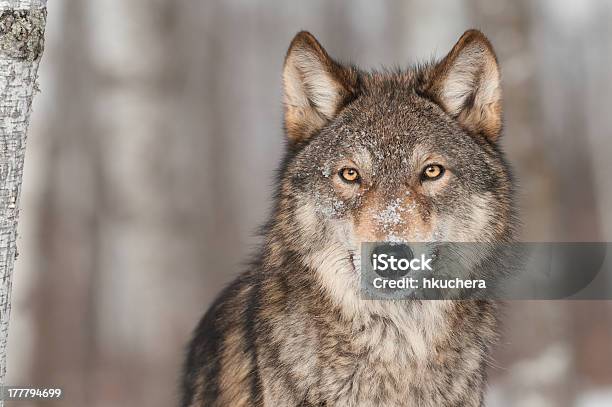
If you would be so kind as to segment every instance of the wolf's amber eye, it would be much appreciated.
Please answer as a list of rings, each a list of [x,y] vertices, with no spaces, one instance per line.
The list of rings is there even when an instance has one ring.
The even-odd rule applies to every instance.
[[[353,168],[344,168],[340,170],[339,174],[342,179],[347,182],[354,183],[359,181],[360,177],[360,176],[357,170]]]
[[[445,169],[441,165],[435,164],[431,164],[426,167],[423,171],[422,176],[423,180],[434,180],[440,178],[444,173]]]

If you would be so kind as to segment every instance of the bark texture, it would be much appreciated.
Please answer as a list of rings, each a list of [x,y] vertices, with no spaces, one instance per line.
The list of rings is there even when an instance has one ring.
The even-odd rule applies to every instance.
[[[46,0],[0,0],[0,384],[3,385],[6,371],[6,350],[11,304],[11,286],[13,266],[17,255],[16,241],[17,237],[17,224],[19,213],[19,201],[23,171],[26,137],[33,96],[36,90],[37,71],[44,44],[43,40],[46,17]]]

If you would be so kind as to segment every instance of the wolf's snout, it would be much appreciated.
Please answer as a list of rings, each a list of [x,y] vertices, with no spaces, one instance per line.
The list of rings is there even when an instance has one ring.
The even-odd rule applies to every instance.
[[[404,277],[410,270],[404,270],[397,268],[396,269],[389,267],[384,268],[376,267],[374,263],[377,260],[389,259],[393,258],[398,260],[403,259],[409,262],[414,258],[414,253],[408,245],[403,243],[379,243],[373,249],[371,255],[372,264],[375,269],[376,273],[382,277],[394,279]]]

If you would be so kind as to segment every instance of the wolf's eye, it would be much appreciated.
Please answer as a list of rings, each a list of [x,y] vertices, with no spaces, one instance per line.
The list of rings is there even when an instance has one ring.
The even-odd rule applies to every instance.
[[[351,183],[359,182],[360,178],[359,172],[356,169],[352,168],[344,168],[339,171],[339,176],[345,181]]]
[[[423,170],[422,177],[423,180],[435,180],[439,178],[444,174],[445,170],[441,165],[436,164],[432,164],[430,165],[429,165]]]

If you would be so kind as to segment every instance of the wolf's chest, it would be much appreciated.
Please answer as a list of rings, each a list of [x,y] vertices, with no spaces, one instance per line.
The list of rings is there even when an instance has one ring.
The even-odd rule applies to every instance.
[[[292,326],[291,336],[285,334],[279,347],[263,346],[261,350],[274,349],[274,354],[262,354],[266,360],[274,361],[263,373],[266,400],[274,400],[270,405],[281,405],[280,400],[287,404],[341,406],[417,406],[424,407],[446,405],[476,406],[480,403],[485,350],[476,333],[482,330],[477,319],[471,319],[473,323],[458,329],[446,311],[449,304],[431,302],[398,317],[386,315],[370,319],[370,323],[359,328],[348,328],[346,324],[326,322],[319,324],[310,324],[303,319],[287,317],[283,322]],[[288,387],[296,390],[291,397],[285,392]]]
[[[464,336],[462,340],[449,332],[450,327],[438,319],[439,315],[430,308],[427,318],[415,317],[401,326],[385,321],[372,325],[360,332],[354,333],[349,341],[339,341],[326,352],[319,352],[318,390],[322,399],[331,401],[331,405],[344,406],[432,406],[446,405],[461,401],[461,405],[478,405],[480,394],[473,392],[473,385],[480,379],[483,355],[478,345]]]
[[[419,387],[425,370],[432,366],[435,351],[425,343],[426,338],[419,331],[408,335],[391,327],[381,327],[375,332],[365,332],[354,336],[348,349],[337,349],[334,363],[325,367],[321,373],[325,382],[321,389],[327,393],[324,398],[332,398],[336,405],[404,405],[409,400],[414,389]]]

